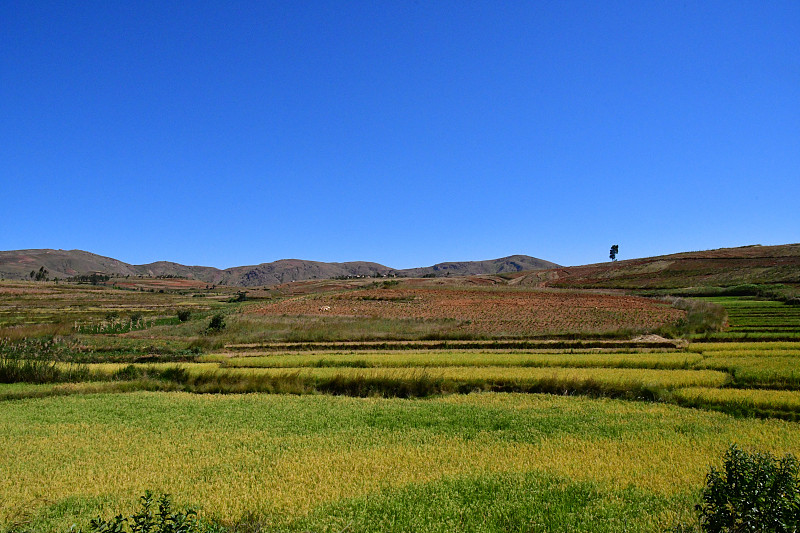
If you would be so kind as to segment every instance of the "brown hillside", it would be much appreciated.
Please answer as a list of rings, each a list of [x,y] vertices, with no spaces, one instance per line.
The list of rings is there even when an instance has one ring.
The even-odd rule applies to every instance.
[[[518,277],[514,283],[544,287],[579,288],[660,289],[715,286],[724,287],[745,284],[779,283],[800,286],[800,243],[776,246],[751,246],[682,253],[661,256],[572,267],[564,267],[543,271],[527,273]]]
[[[353,262],[331,263],[294,259],[286,259],[257,265],[233,267],[224,270],[206,266],[188,266],[166,261],[162,261],[141,265],[131,265],[115,259],[77,250],[62,250],[39,249],[35,250],[0,251],[0,277],[14,280],[29,279],[30,272],[45,266],[51,279],[57,277],[62,279],[96,272],[119,277],[178,277],[201,281],[209,284],[247,287],[268,286],[301,281],[343,278],[370,278],[387,276],[410,277],[428,275],[436,277],[493,274],[556,267],[554,263],[522,255],[484,261],[444,263],[425,268],[397,270],[377,263],[359,261]]]

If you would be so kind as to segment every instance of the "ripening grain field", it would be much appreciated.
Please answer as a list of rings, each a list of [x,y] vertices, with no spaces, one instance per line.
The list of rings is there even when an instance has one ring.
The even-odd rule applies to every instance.
[[[267,531],[339,531],[349,523],[354,531],[438,531],[479,530],[550,531],[548,523],[559,531],[631,531],[657,531],[689,512],[707,468],[730,442],[780,453],[800,453],[800,429],[796,423],[773,420],[737,419],[724,415],[658,404],[547,395],[482,394],[413,400],[314,396],[246,395],[203,395],[139,392],[22,400],[4,403],[0,431],[0,519],[4,524],[23,522],[45,530],[66,530],[73,521],[83,522],[96,513],[128,509],[145,489],[171,492],[179,503],[200,505],[208,514],[231,522],[251,512],[259,514]]]
[[[748,316],[750,333],[736,328],[674,342],[651,335],[686,315],[663,301],[612,294],[492,288],[372,288],[240,302],[232,290],[199,290],[164,293],[14,282],[0,296],[0,426],[0,532],[66,532],[73,524],[85,528],[90,518],[131,512],[145,489],[172,494],[177,506],[192,506],[227,532],[359,532],[408,531],[659,532],[680,522],[692,524],[705,474],[732,442],[746,449],[800,455],[800,342],[792,342],[791,306],[749,299],[721,298],[733,321]],[[213,312],[221,315],[227,326],[213,332],[208,327]],[[537,339],[528,350],[498,339]],[[768,333],[774,341],[730,342]],[[178,319],[178,310],[190,311],[188,320]]]

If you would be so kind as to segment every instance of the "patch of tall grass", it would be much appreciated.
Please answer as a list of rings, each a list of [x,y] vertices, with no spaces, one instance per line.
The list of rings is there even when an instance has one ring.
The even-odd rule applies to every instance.
[[[53,338],[35,338],[16,341],[6,339],[0,339],[0,383],[46,383],[76,381],[88,379],[90,375],[87,368],[82,365],[59,362],[65,359],[69,361],[69,355],[74,351],[74,347],[63,341]]]
[[[727,324],[728,315],[725,307],[708,301],[670,297],[665,297],[673,306],[686,312],[686,316],[676,322],[664,326],[658,331],[662,334],[673,336],[682,336],[694,334],[703,334],[721,331]]]

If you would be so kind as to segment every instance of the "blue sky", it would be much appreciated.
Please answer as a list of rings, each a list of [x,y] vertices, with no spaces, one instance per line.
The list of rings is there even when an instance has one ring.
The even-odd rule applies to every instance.
[[[605,261],[611,244],[619,244],[619,259],[748,244],[800,242],[800,2],[355,1],[351,2],[36,2],[0,0],[0,249],[37,248],[83,249],[138,264],[159,260],[224,267],[295,258],[329,261],[373,260],[399,269],[444,261],[489,259],[521,252],[569,266]]]

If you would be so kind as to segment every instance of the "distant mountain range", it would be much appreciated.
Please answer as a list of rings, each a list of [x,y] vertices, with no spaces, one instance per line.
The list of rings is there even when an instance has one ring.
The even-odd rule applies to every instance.
[[[559,268],[558,264],[524,255],[516,255],[492,260],[440,263],[432,266],[407,269],[395,269],[373,262],[356,262],[330,263],[292,259],[287,259],[256,265],[220,269],[202,266],[188,266],[166,261],[162,261],[141,265],[133,265],[111,258],[79,250],[29,249],[31,250],[0,251],[0,276],[6,279],[30,279],[30,272],[45,267],[50,278],[58,277],[62,279],[80,275],[99,273],[115,276],[176,276],[199,280],[211,284],[247,287],[273,285],[294,281],[348,277],[369,277],[391,275],[405,277],[429,277],[508,273],[544,269]]]

